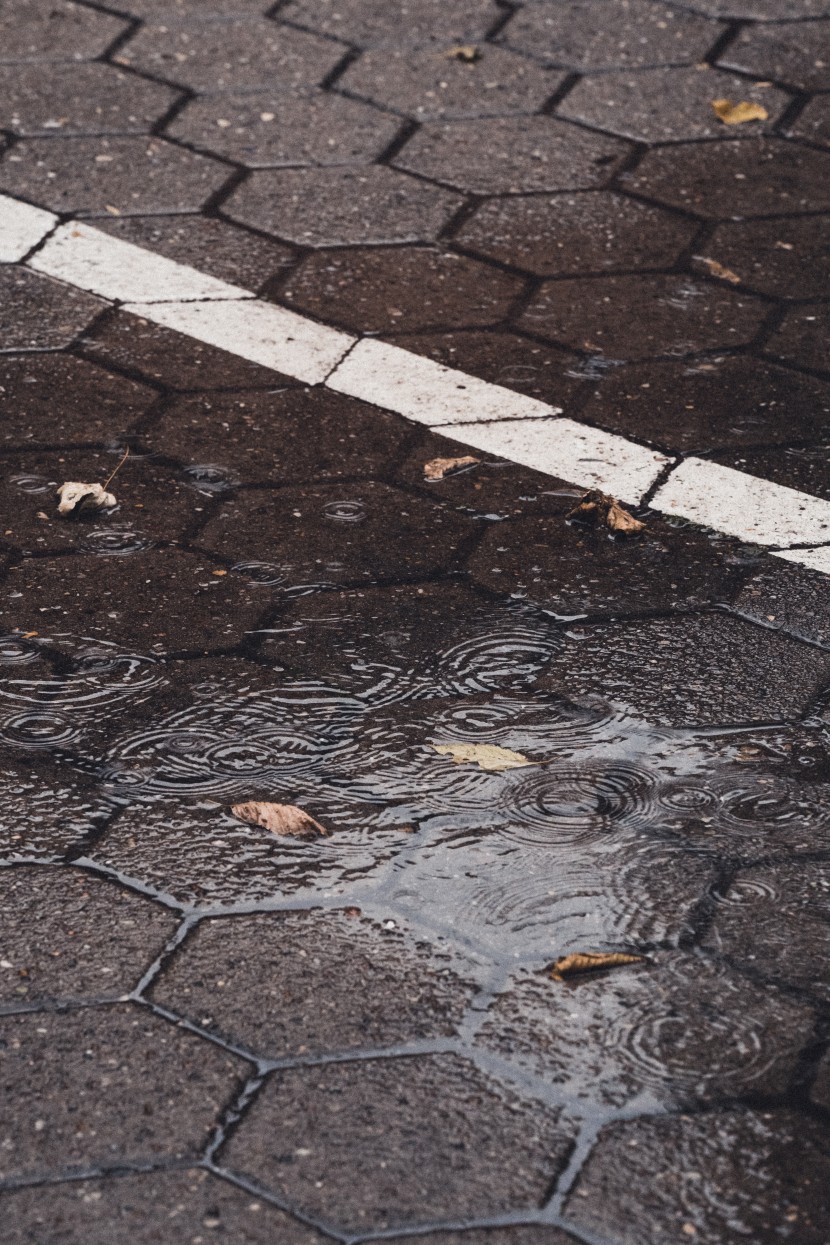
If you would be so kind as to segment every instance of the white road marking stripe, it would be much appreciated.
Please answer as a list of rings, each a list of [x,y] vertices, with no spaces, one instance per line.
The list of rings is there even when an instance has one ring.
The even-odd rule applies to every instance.
[[[14,263],[19,261],[51,231],[57,223],[58,218],[50,212],[4,196],[0,196],[0,263]]]
[[[806,568],[830,575],[830,546],[817,547],[819,548],[790,550],[776,552],[773,556],[792,562],[797,563]]]
[[[85,223],[71,222],[60,227],[29,263],[33,269],[106,298],[130,303],[193,300],[254,299],[253,293],[105,233]]]

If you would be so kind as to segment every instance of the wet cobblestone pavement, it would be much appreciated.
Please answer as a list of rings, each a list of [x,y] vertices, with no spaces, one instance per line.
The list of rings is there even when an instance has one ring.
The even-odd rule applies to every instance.
[[[830,578],[797,558],[827,552],[828,532],[751,543],[649,506],[673,461],[691,459],[830,501],[830,376],[826,348],[830,221],[830,5],[823,0],[282,0],[0,0],[0,193],[96,230],[213,278],[201,293],[111,294],[103,267],[85,284],[38,269],[39,246],[14,247],[0,226],[0,548],[0,1069],[0,1220],[3,1245],[319,1245],[379,1238],[439,1245],[828,1244],[830,1222]],[[348,386],[311,382],[296,354],[283,373],[237,337],[194,326],[214,297],[226,308],[280,308],[467,373],[638,450],[640,535],[625,539],[568,517],[585,488],[533,448],[531,423],[424,426]],[[58,517],[53,492],[63,480],[104,481],[130,450],[112,483],[118,507],[73,522]],[[328,832],[314,839],[279,835],[231,811],[250,800],[299,805]],[[626,953],[633,961],[556,980],[551,964],[579,953]],[[760,105],[763,118],[727,127],[711,105],[724,99]],[[462,468],[430,480],[433,459],[468,457]]]

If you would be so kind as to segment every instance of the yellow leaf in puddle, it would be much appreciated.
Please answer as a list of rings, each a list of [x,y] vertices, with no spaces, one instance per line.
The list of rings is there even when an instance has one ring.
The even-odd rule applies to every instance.
[[[740,284],[741,278],[733,271],[729,269],[715,260],[704,256],[694,256],[693,259],[698,263],[704,265],[710,275],[735,285]]]
[[[764,121],[768,119],[769,113],[762,105],[751,101],[740,101],[735,103],[727,99],[716,99],[711,102],[711,106],[721,122],[726,125],[738,125],[753,121]]]
[[[556,960],[547,971],[552,980],[559,982],[570,976],[584,973],[609,969],[637,963],[647,962],[646,957],[625,953],[593,953],[587,952],[569,954]]]
[[[298,807],[270,802],[253,801],[232,805],[230,812],[241,820],[256,825],[277,835],[310,839],[330,836],[330,832],[310,815]]]
[[[512,750],[489,744],[472,744],[458,743],[434,744],[430,745],[437,753],[449,755],[456,764],[475,763],[485,770],[499,772],[505,770],[532,765],[535,763],[521,754]]]
[[[480,460],[470,455],[454,458],[435,458],[424,464],[424,475],[426,480],[432,481],[443,480],[447,475],[464,467],[477,465]]]

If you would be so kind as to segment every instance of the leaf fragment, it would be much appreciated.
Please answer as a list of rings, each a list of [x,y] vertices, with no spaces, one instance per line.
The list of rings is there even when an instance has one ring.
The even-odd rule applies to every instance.
[[[558,958],[546,971],[553,981],[561,982],[570,976],[646,962],[646,957],[627,953],[605,953],[577,952]]]
[[[726,98],[711,100],[711,105],[715,113],[721,122],[726,125],[738,125],[753,121],[764,121],[768,119],[769,113],[761,104],[751,101],[742,101],[734,102]]]
[[[481,460],[473,456],[468,455],[454,458],[435,458],[424,464],[424,475],[426,480],[433,481],[443,480],[448,475],[465,467],[477,465]]]
[[[309,814],[297,806],[271,802],[251,801],[232,805],[230,812],[239,819],[267,830],[278,836],[296,837],[303,839],[314,839],[320,837],[330,837],[331,832],[318,822]]]
[[[474,45],[457,45],[446,50],[443,54],[444,58],[457,60],[469,64],[473,64],[481,60],[482,54],[478,47]]]
[[[455,764],[476,763],[481,768],[488,771],[499,772],[511,769],[535,764],[522,754],[512,750],[489,744],[474,744],[456,743],[438,744],[434,743],[430,746],[438,753],[450,756]]]
[[[693,256],[694,260],[705,267],[710,275],[734,285],[740,284],[741,280],[740,276],[714,259],[702,256]]]
[[[638,533],[645,529],[645,523],[635,518],[613,497],[595,489],[588,491],[566,517],[580,520],[595,525],[603,525],[613,532],[626,535]]]
[[[70,481],[62,484],[58,489],[56,495],[58,502],[58,514],[65,516],[77,516],[83,513],[91,513],[112,508],[117,504],[116,497],[99,484],[93,484]]]

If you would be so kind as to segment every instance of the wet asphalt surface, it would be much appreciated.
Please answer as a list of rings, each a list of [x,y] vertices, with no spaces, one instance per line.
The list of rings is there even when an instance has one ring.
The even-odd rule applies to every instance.
[[[0,1128],[0,1218],[8,1245],[318,1244],[418,1232],[431,1245],[738,1245],[743,1241],[827,1245],[830,1165],[830,591],[826,577],[644,508],[645,534],[626,541],[566,518],[580,493],[566,482],[489,458],[432,483],[424,465],[468,450],[358,401],[295,381],[150,323],[30,271],[0,268],[0,631],[2,1122]],[[488,0],[291,0],[263,14],[261,0],[125,0],[123,6],[19,0],[0,9],[1,188],[348,329],[382,336],[672,454],[693,452],[827,498],[830,380],[823,348],[828,267],[830,26],[822,0],[700,0],[694,8],[642,0],[498,5]],[[64,479],[105,480],[128,446],[112,512],[74,523],[57,518],[53,492]],[[300,805],[331,833],[314,841],[279,837],[229,812],[248,799]],[[640,962],[556,983],[544,970],[561,955],[629,951]],[[531,764],[497,773],[434,751],[434,743],[508,747]],[[719,96],[762,102],[769,120],[727,131],[709,106]]]

